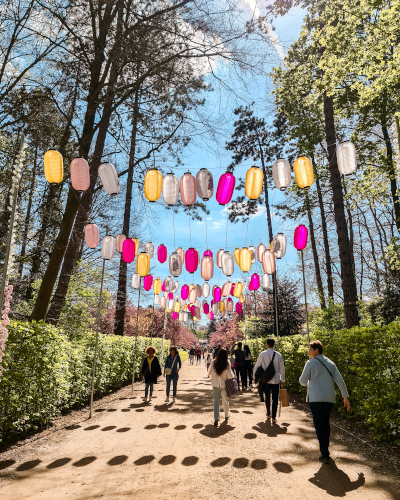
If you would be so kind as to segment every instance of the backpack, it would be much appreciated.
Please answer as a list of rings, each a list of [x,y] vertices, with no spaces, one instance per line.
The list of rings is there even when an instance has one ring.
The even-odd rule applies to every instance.
[[[275,355],[276,353],[274,352],[272,359],[266,370],[261,374],[260,381],[263,383],[267,383],[271,381],[274,376],[276,372],[273,362],[274,362]]]
[[[243,350],[239,349],[238,348],[235,352],[235,356],[236,362],[238,365],[243,365],[245,362],[245,353]]]

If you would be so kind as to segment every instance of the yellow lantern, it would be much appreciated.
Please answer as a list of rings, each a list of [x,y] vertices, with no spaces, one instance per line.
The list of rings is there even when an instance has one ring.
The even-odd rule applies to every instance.
[[[155,169],[151,169],[146,173],[144,185],[144,194],[148,201],[153,202],[157,201],[161,197],[162,181],[162,175],[159,171]]]
[[[252,167],[246,172],[245,192],[246,196],[251,199],[258,199],[262,193],[263,183],[263,174],[262,170],[256,167]]]
[[[239,298],[240,303],[244,303],[245,299],[242,293]]]
[[[46,179],[49,183],[54,185],[60,183],[63,179],[63,159],[61,154],[57,151],[53,150],[50,150],[45,153],[44,158],[44,171]]]
[[[139,240],[136,238],[132,238],[132,242],[133,240],[135,244],[135,258],[137,254],[138,254],[139,246]]]
[[[219,311],[222,313],[225,309],[225,305],[223,301],[220,301],[219,304]]]
[[[189,286],[189,290],[193,290],[191,289],[195,288],[197,287],[193,284],[190,284]]]
[[[183,310],[185,313],[188,309],[188,307],[186,303],[183,308]]]
[[[142,252],[138,255],[137,260],[137,274],[142,277],[147,276],[149,272],[150,266],[150,258],[148,254],[144,252]]]
[[[181,306],[179,302],[176,302],[174,306],[174,312],[179,313]]]
[[[243,248],[240,250],[239,261],[239,265],[240,269],[244,272],[248,272],[249,271],[251,267],[251,263],[252,259],[251,252],[248,248]]]
[[[270,245],[270,251],[273,252],[273,240]]]
[[[237,247],[234,251],[234,257],[237,265],[239,265],[240,255],[240,249],[238,248]]]
[[[235,297],[239,298],[242,293],[242,283],[239,282],[235,284],[233,294]]]
[[[297,183],[299,187],[308,190],[314,181],[314,177],[313,168],[310,159],[306,157],[300,157],[295,160],[293,165],[293,169],[295,174],[295,178]]]
[[[153,285],[153,290],[156,295],[158,295],[161,293],[162,289],[162,282],[160,278],[158,277],[154,280]]]

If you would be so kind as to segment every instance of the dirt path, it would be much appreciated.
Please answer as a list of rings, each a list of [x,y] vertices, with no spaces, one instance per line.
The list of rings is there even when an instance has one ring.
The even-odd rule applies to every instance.
[[[6,461],[0,454],[0,496],[1,500],[33,499],[113,499],[157,500],[182,499],[204,500],[221,499],[307,499],[317,500],[335,497],[367,500],[400,499],[399,475],[372,455],[369,448],[356,440],[349,441],[346,435],[334,430],[331,451],[334,461],[329,465],[319,464],[317,441],[308,415],[293,407],[283,409],[277,426],[265,420],[265,406],[259,402],[257,393],[247,392],[234,397],[231,403],[232,418],[218,428],[213,427],[212,396],[204,365],[191,367],[186,361],[180,376],[177,403],[165,405],[165,382],[158,384],[152,406],[142,402],[143,392],[116,399],[105,408],[98,410],[94,419],[81,423],[40,446],[26,444],[18,462]]]

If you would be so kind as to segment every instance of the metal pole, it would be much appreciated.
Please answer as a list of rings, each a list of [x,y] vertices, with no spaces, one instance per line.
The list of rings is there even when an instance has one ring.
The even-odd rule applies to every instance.
[[[151,337],[150,337],[151,339],[151,341],[154,335],[154,322],[155,318],[154,305],[154,298],[153,301],[153,320],[152,324]]]
[[[256,292],[254,289],[254,295],[255,311],[255,323],[256,335],[256,339],[258,339],[258,329],[257,318],[256,313],[257,315],[256,302]]]
[[[4,263],[2,280],[0,292],[0,312],[3,308],[3,305],[5,289],[5,285],[7,278],[8,265],[11,246],[13,229],[15,216],[19,185],[19,181],[14,188],[12,206],[8,236],[5,256]],[[24,134],[22,134],[20,141],[19,151],[18,156],[18,160],[23,150],[24,142]],[[8,199],[7,202],[8,205]]]
[[[161,363],[161,367],[163,363],[163,347],[164,343],[165,335],[167,320],[167,306],[165,306],[164,317],[163,335],[162,338],[161,351],[160,355]]]
[[[91,392],[90,407],[89,420],[92,416],[93,408],[94,384],[96,368],[97,354],[98,342],[98,338],[100,326],[100,319],[102,303],[102,295],[104,278],[105,266],[105,259],[103,259],[102,274],[101,280],[100,295],[98,311],[97,319],[97,323],[95,343],[95,348],[93,361],[92,374]]]
[[[137,355],[137,348],[138,328],[139,307],[140,302],[141,282],[141,276],[140,279],[139,290],[138,299],[137,314],[136,329],[135,340],[133,357],[132,378],[132,395],[134,391],[134,383],[135,367],[135,363]]]
[[[277,277],[276,279],[277,274],[276,269],[273,275],[273,281],[275,293],[274,292],[275,310],[276,330],[277,341],[277,345],[278,347],[279,339],[279,328],[278,309],[277,297],[278,293],[277,282]]]
[[[307,341],[309,344],[309,332],[308,313],[307,305],[306,288],[305,274],[304,265],[303,250],[301,250],[302,263],[303,277],[304,290],[305,302],[306,319],[307,327]]]

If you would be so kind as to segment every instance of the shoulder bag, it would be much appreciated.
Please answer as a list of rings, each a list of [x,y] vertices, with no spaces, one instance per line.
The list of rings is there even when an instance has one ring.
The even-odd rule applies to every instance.
[[[238,389],[236,377],[232,379],[226,379],[225,384],[227,395],[229,397],[238,393]]]
[[[333,376],[332,374],[325,364],[319,359],[316,357],[317,358],[313,358],[319,361],[326,369],[332,378],[333,380]]]
[[[167,375],[171,375],[173,367],[174,367],[175,361],[177,356],[174,356],[173,362],[172,363],[171,368],[165,368],[165,374]]]
[[[275,357],[276,352],[274,350],[274,353],[272,359],[270,363],[266,369],[261,375],[259,380],[263,383],[267,383],[271,381],[273,378],[276,372],[273,362]]]

